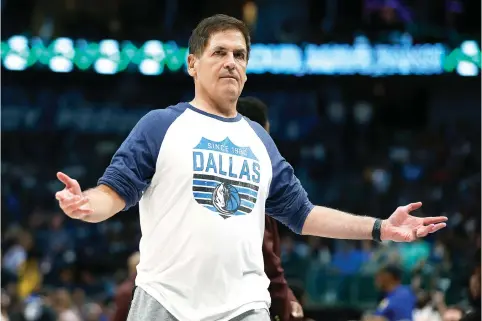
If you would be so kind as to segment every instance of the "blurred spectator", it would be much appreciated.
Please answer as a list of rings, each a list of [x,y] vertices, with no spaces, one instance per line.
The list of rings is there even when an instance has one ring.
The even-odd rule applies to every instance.
[[[374,252],[373,243],[374,245],[373,241],[369,240],[364,240],[360,242],[361,244],[360,254],[361,254],[363,264],[364,264],[372,259]]]
[[[58,321],[81,321],[80,315],[80,311],[76,310],[74,305],[73,305],[70,293],[64,289],[59,289],[54,292],[53,297],[53,306],[56,311],[58,315]]]
[[[387,243],[383,243],[372,250],[372,255],[370,256],[370,260],[365,261],[364,265],[362,267],[362,273],[374,274],[384,265],[400,265],[401,261],[398,246],[393,242],[389,242]]]
[[[450,256],[448,252],[448,250],[446,246],[440,238],[437,238],[431,250],[430,256],[428,260],[431,266],[439,266],[441,270],[448,271],[451,267]]]
[[[411,243],[404,243],[400,244],[400,252],[402,263],[404,270],[411,271],[419,267],[424,264],[430,255],[431,249],[430,245],[427,241],[420,239],[416,241]]]
[[[98,321],[105,320],[101,306],[97,303],[89,303],[84,306],[82,313],[84,316],[83,321]],[[116,320],[114,319],[113,319],[111,320]]]
[[[444,312],[442,315],[442,321],[459,321],[462,319],[463,313],[462,309],[458,307],[454,306],[455,307],[448,307]]]
[[[74,239],[71,234],[67,231],[63,225],[65,219],[64,215],[56,214],[51,218],[51,222],[49,230],[47,234],[47,242],[45,252],[46,256],[51,259],[55,258],[62,255],[68,251],[72,251],[74,248]]]
[[[290,280],[296,280],[299,282],[304,282],[306,274],[306,270],[308,265],[307,255],[305,247],[299,246],[290,234],[285,236],[281,237],[281,258],[282,264],[284,271],[285,277],[290,283]]]
[[[463,321],[481,320],[481,267],[479,264],[473,271],[469,283],[469,298],[470,306],[463,318],[460,320]]]
[[[432,304],[431,299],[429,293],[420,290],[417,294],[417,301],[416,308],[413,314],[413,321],[441,321],[440,315],[436,308]]]
[[[439,314],[440,315],[444,316],[446,311],[448,310],[448,308],[445,303],[446,300],[445,297],[444,293],[441,291],[437,291],[433,293],[432,298],[433,305]],[[453,311],[448,314],[450,316]]]
[[[253,1],[246,1],[246,2],[243,6],[243,20],[250,30],[252,32],[256,31],[255,30],[258,17],[257,18],[258,13],[258,9],[256,3]]]
[[[413,313],[417,301],[415,295],[410,287],[401,284],[403,272],[399,267],[391,265],[382,268],[376,275],[376,285],[383,293],[384,297],[373,314],[365,316],[364,321],[368,321],[377,320],[379,316],[391,321],[408,319],[409,321],[412,317]]]
[[[341,243],[340,250],[335,252],[333,256],[332,265],[335,271],[343,275],[351,275],[357,273],[365,262],[369,260],[369,254],[358,249],[354,247],[356,243],[347,241],[342,241]]]
[[[93,272],[87,269],[82,269],[80,272],[80,277],[79,282],[81,287],[87,296],[92,297],[101,297],[105,292],[104,284]]]
[[[62,267],[55,271],[54,273],[56,273],[51,283],[54,287],[59,288],[68,289],[66,290],[72,291],[74,290],[76,286],[75,277],[75,273],[73,267],[69,266],[62,266]],[[79,296],[78,291],[82,291],[83,294],[83,290],[78,289],[77,288],[75,293]]]
[[[128,277],[118,288],[116,292],[115,301],[116,308],[114,316],[111,321],[126,321],[128,315],[130,304],[132,298],[135,285],[136,268],[140,260],[140,255],[138,251],[130,256],[127,263],[128,269]]]
[[[49,299],[46,293],[40,293],[38,294],[34,294],[25,299],[22,303],[17,309],[13,310],[11,314],[10,321],[59,321],[55,312],[50,305]]]
[[[1,292],[0,305],[1,303],[1,321],[9,321],[8,311],[10,304],[10,298],[6,292],[2,289]]]
[[[329,266],[332,260],[331,252],[326,240],[318,237],[308,237],[307,241],[309,246],[310,256],[313,262],[325,268]]]
[[[5,270],[5,271],[14,276],[18,278],[19,271],[26,261],[28,252],[33,248],[33,242],[32,235],[16,226],[13,226],[7,234],[6,238],[6,242],[13,241],[13,245],[11,245],[4,255],[2,262],[2,266]]]
[[[38,252],[32,245],[27,251],[27,255],[25,260],[20,266],[18,272],[18,294],[21,299],[24,299],[34,292],[41,290],[43,278],[43,275],[40,269],[40,258]]]
[[[72,292],[71,296],[73,307],[74,310],[79,311],[82,317],[84,317],[84,306],[88,303],[86,299],[85,293],[82,289],[78,288],[75,288]],[[64,288],[61,286],[59,286],[59,288]]]

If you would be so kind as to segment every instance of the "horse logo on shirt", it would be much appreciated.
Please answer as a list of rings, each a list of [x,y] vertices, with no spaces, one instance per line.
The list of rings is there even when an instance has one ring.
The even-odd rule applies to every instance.
[[[226,218],[238,215],[245,215],[251,212],[256,202],[258,194],[261,171],[260,165],[258,159],[249,147],[242,147],[235,145],[228,137],[223,140],[218,142],[203,138],[193,150],[193,194],[194,198],[199,204],[212,211],[218,213],[221,217]]]

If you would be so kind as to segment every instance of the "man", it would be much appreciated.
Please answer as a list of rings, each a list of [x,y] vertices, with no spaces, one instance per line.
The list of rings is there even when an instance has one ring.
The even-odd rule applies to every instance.
[[[380,303],[374,315],[365,317],[364,321],[413,321],[413,313],[417,300],[415,295],[409,286],[401,285],[402,273],[401,269],[396,266],[386,266],[379,271],[376,276],[376,285],[384,294],[384,298]]]
[[[279,321],[291,320],[291,318],[303,318],[303,311],[300,304],[289,287],[284,275],[284,271],[281,265],[281,255],[280,242],[277,224],[274,219],[266,215],[265,218],[265,229],[262,250],[263,250],[264,266],[265,272],[270,280],[270,284],[268,289],[271,297],[271,306],[270,311],[273,317],[278,317]],[[253,97],[238,98],[237,109],[240,114],[259,124],[269,133],[269,124],[267,112],[267,106],[261,101]]]
[[[134,252],[128,259],[128,276],[127,280],[122,283],[118,288],[116,292],[115,300],[116,306],[116,310],[114,315],[111,321],[126,321],[128,316],[129,308],[132,297],[133,290],[135,285],[136,270],[136,266],[138,265],[140,260],[140,256],[139,252]]]
[[[195,97],[190,103],[180,103],[165,109],[151,111],[140,120],[120,147],[95,188],[82,191],[78,182],[63,173],[56,174],[66,187],[55,195],[60,207],[69,217],[93,223],[101,222],[138,203],[142,237],[140,243],[140,262],[137,269],[136,289],[129,313],[129,320],[269,320],[268,307],[270,303],[268,288],[269,282],[263,270],[262,245],[265,212],[286,225],[296,233],[335,238],[411,241],[445,227],[446,217],[417,218],[408,214],[420,207],[421,202],[399,207],[388,220],[353,215],[325,207],[312,205],[291,167],[281,156],[271,138],[260,125],[245,119],[236,111],[236,104],[247,79],[246,71],[250,50],[250,38],[247,28],[240,20],[224,15],[215,15],[201,21],[193,31],[189,41],[188,73],[194,79]]]

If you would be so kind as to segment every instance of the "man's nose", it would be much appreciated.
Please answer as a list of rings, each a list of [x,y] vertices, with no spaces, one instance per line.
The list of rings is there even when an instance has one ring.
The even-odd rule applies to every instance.
[[[233,53],[228,53],[225,57],[224,68],[225,68],[229,70],[233,70],[235,67],[235,62]]]

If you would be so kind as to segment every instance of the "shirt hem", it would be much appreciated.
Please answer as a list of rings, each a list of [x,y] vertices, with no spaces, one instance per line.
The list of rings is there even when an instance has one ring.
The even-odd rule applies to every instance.
[[[162,295],[157,291],[148,285],[144,284],[137,284],[138,287],[141,288],[148,294],[157,301],[170,313],[177,319],[180,321],[228,321],[242,314],[252,310],[257,310],[264,309],[269,312],[269,303],[264,301],[257,301],[249,302],[245,303],[240,306],[230,310],[226,311],[225,315],[220,318],[218,316],[206,316],[200,319],[191,320],[183,318],[173,306],[169,304],[167,299],[164,299]]]

